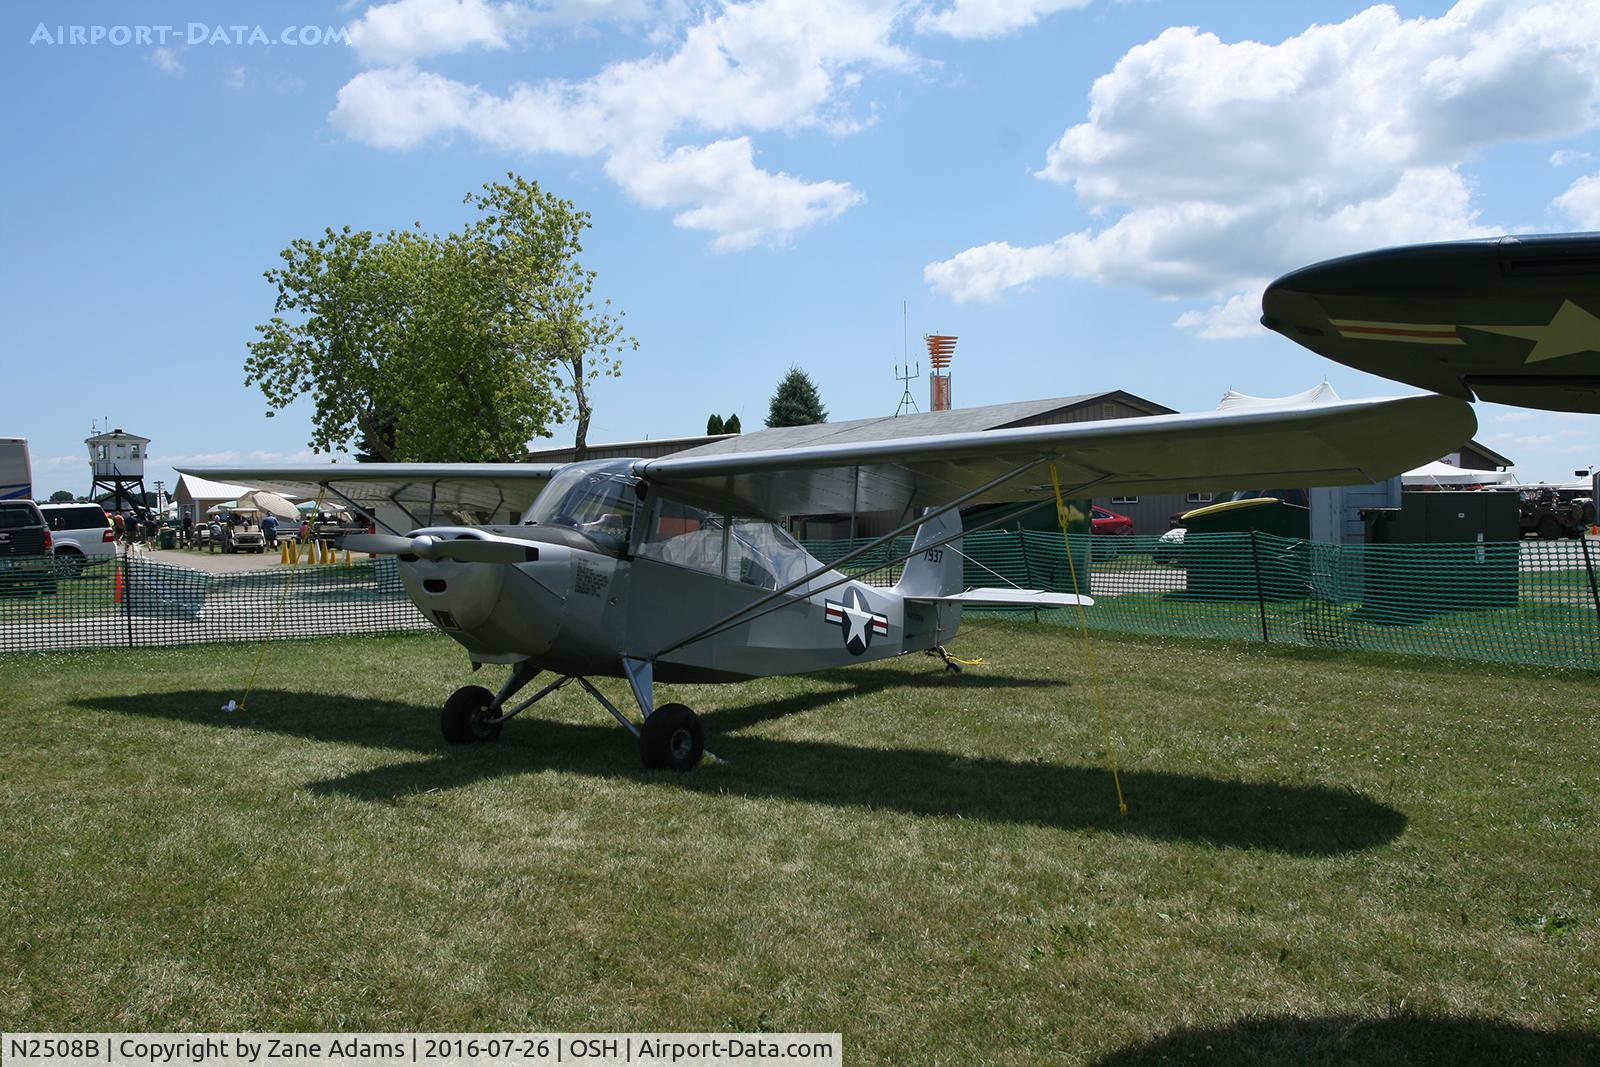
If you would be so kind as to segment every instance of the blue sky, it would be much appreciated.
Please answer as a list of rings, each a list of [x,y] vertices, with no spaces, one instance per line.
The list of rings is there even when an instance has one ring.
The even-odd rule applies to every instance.
[[[698,434],[712,410],[758,427],[775,382],[792,363],[808,370],[835,419],[892,413],[906,302],[914,361],[922,333],[959,334],[953,390],[958,406],[1121,388],[1184,411],[1212,408],[1224,389],[1279,396],[1329,379],[1345,397],[1408,391],[1323,360],[1256,326],[1262,284],[1294,266],[1367,247],[1480,235],[1600,228],[1600,6],[1586,0],[1461,3],[1181,3],[1096,0],[761,0],[740,4],[589,0],[401,0],[378,4],[192,3],[10,3],[0,10],[0,73],[7,105],[0,288],[7,327],[0,433],[31,439],[37,491],[88,489],[82,438],[100,417],[152,438],[158,462],[273,462],[305,455],[309,403],[267,419],[260,393],[243,385],[244,345],[272,309],[264,272],[288,242],[331,226],[452,228],[464,219],[464,193],[513,169],[594,213],[586,260],[642,345],[598,392],[591,441]],[[1480,439],[1517,460],[1522,480],[1559,479],[1600,460],[1600,418],[1479,406]]]

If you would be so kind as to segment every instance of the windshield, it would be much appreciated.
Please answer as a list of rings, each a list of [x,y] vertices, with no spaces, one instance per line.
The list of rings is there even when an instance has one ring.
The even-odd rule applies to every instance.
[[[598,464],[571,465],[558,472],[537,498],[524,519],[526,523],[573,528],[586,535],[607,551],[620,552],[627,547],[637,502],[636,479],[631,472],[631,461],[617,461]]]

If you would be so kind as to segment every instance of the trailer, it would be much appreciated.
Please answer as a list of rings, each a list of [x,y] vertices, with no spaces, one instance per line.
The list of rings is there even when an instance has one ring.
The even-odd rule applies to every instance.
[[[0,499],[33,499],[33,487],[27,439],[6,437],[0,439]]]

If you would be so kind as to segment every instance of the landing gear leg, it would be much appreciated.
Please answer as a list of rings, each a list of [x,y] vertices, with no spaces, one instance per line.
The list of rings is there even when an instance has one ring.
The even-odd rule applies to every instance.
[[[683,704],[653,705],[653,665],[648,661],[624,657],[623,668],[644,718],[643,727],[637,727],[589,683],[584,679],[579,680],[596,700],[637,737],[642,762],[646,769],[670,769],[682,772],[695,768],[704,757],[704,734],[698,716]]]
[[[504,710],[507,701],[529,683],[541,671],[528,660],[514,664],[510,675],[497,694],[492,694],[482,686],[466,686],[459,689],[445,703],[441,716],[441,730],[448,743],[457,744],[496,739],[501,735],[503,724],[540,699],[570,682],[571,678],[562,678],[546,686],[533,697],[508,712]]]
[[[948,653],[943,645],[936,645],[932,648],[927,650],[928,655],[942,659],[948,672],[960,674],[963,668]]]

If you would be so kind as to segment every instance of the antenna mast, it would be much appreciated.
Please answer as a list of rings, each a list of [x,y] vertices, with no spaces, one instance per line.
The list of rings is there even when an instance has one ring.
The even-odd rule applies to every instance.
[[[920,363],[914,371],[909,363],[907,347],[907,303],[903,300],[902,304],[903,320],[903,329],[902,350],[903,365],[897,368],[895,378],[903,383],[903,393],[895,413],[896,418],[909,407],[911,411],[919,411],[918,407],[909,387],[909,382],[920,377]]]

